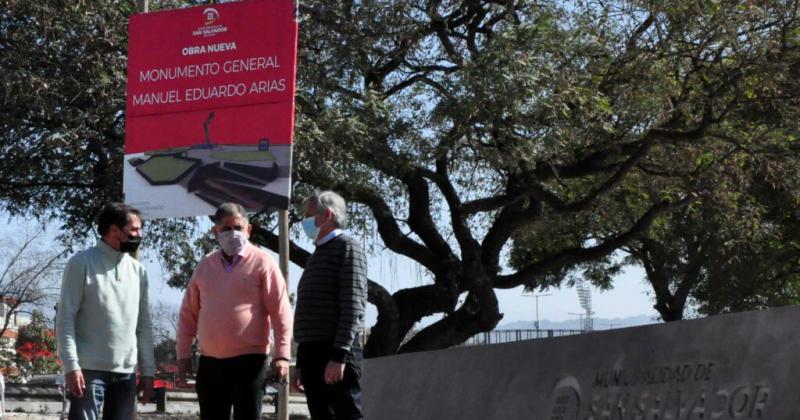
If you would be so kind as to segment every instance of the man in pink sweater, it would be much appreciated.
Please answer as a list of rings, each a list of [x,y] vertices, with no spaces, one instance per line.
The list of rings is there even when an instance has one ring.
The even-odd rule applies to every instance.
[[[251,244],[248,239],[252,229],[242,206],[234,203],[227,203],[220,206],[215,214],[213,232],[221,248],[205,256],[198,265],[187,287],[180,311],[177,339],[177,353],[179,369],[179,381],[184,382],[187,373],[191,371],[190,353],[193,340],[198,337],[201,356],[199,362],[196,387],[201,419],[217,420],[230,418],[231,406],[236,420],[260,419],[265,384],[270,374],[285,379],[289,369],[292,322],[292,315],[285,281],[277,265],[267,252]],[[267,363],[271,328],[275,331],[275,355],[270,367]]]

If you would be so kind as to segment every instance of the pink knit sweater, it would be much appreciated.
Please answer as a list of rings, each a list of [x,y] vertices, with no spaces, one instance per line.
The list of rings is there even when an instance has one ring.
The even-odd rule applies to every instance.
[[[221,251],[209,252],[198,265],[186,290],[180,311],[177,338],[177,358],[182,359],[190,357],[192,340],[196,335],[199,339],[201,355],[217,358],[226,358],[247,354],[265,354],[269,352],[271,326],[275,331],[275,357],[289,359],[292,327],[292,313],[285,281],[276,263],[266,251],[251,244],[246,246],[244,253],[229,273],[224,268]]]

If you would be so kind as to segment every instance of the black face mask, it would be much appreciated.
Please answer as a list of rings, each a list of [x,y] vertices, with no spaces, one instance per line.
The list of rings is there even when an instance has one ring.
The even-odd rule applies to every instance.
[[[141,243],[141,237],[128,236],[128,241],[120,244],[120,251],[131,254],[135,253],[138,249]]]

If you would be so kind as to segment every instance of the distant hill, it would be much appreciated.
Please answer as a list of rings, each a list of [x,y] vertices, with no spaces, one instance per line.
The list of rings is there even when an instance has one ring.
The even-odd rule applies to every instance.
[[[648,315],[640,315],[636,316],[623,318],[594,318],[594,330],[614,329],[659,323],[663,322],[659,319]],[[558,329],[569,330],[580,329],[578,318],[577,319],[558,322],[554,322],[549,320],[540,320],[540,329],[546,330],[549,329]],[[534,320],[529,321],[517,321],[500,324],[496,329],[508,330],[509,329],[534,329]]]

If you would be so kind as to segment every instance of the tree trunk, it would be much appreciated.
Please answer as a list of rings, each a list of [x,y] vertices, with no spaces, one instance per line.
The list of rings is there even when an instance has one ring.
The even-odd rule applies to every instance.
[[[679,321],[683,319],[684,309],[684,305],[678,305],[673,302],[673,299],[669,299],[669,301],[658,301],[654,307],[659,313],[661,316],[662,320],[666,322]]]
[[[465,302],[458,310],[446,316],[441,320],[427,327],[418,333],[399,349],[400,353],[442,349],[461,344],[477,333],[489,331],[497,325],[503,316],[499,311],[498,301],[492,287],[483,287],[468,294]]]
[[[364,355],[367,358],[377,357],[395,353],[398,346],[398,332],[400,315],[396,304],[392,296],[382,287],[373,281],[369,281],[368,288],[368,300],[378,308],[378,315],[376,324],[372,327],[369,338],[365,346]]]

